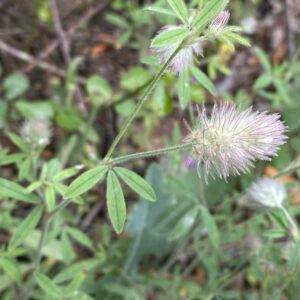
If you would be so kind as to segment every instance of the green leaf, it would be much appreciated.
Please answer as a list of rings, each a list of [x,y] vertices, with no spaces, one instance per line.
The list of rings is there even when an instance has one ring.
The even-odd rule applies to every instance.
[[[50,212],[54,210],[56,204],[55,193],[54,187],[52,185],[48,185],[45,189],[45,194],[44,192],[46,207],[47,207],[47,211]]]
[[[189,33],[188,29],[184,28],[175,28],[165,31],[163,31],[156,36],[152,41],[151,43],[151,47],[156,48],[154,47],[159,47],[168,45],[176,43],[180,43],[183,39],[187,37]]]
[[[176,16],[171,10],[155,6],[148,6],[143,9],[143,10],[152,12],[157,13],[159,13],[172,16]]]
[[[288,270],[290,273],[294,273],[297,269],[297,266],[299,266],[300,256],[300,242],[297,242],[297,244],[295,244],[291,250],[289,259],[288,264]]]
[[[4,155],[0,157],[0,167],[2,164],[2,166],[11,164],[19,162],[23,159],[25,158],[25,154],[21,153],[17,153],[17,154]]]
[[[24,242],[24,241],[27,237],[35,228],[40,220],[41,217],[43,212],[43,208],[42,206],[38,206],[32,210],[30,214],[26,217],[24,221],[22,221],[16,229],[9,243],[9,250],[13,250],[14,249]]]
[[[105,175],[108,170],[107,166],[105,166],[101,165],[85,172],[73,181],[67,189],[65,193],[64,198],[67,199],[74,198],[81,195],[89,190],[99,182]]]
[[[78,174],[78,172],[85,166],[81,165],[76,165],[78,166],[68,168],[64,170],[63,170],[56,174],[53,178],[54,181],[62,181],[74,176]]]
[[[10,100],[18,97],[25,93],[28,90],[29,86],[29,81],[27,77],[21,74],[12,74],[4,80],[3,85],[5,93],[5,97]]]
[[[74,251],[70,240],[66,231],[65,230],[62,232],[61,239],[61,249],[64,260],[68,265],[75,257]]]
[[[54,187],[56,191],[56,192],[62,196],[64,196],[67,189],[67,186],[58,182],[54,182]],[[79,196],[78,196],[74,198],[71,198],[72,202],[76,203],[77,204],[82,205],[84,204],[84,200]]]
[[[229,50],[234,51],[235,51],[235,46],[233,42],[224,34],[220,36],[219,39],[219,40],[229,48]]]
[[[101,262],[98,257],[97,259],[87,259],[77,262],[73,263],[72,265],[65,268],[57,275],[55,276],[54,281],[57,283],[62,283],[73,278],[74,278],[74,274],[77,274],[83,271],[89,271],[89,270],[94,268],[100,264]]]
[[[0,128],[4,128],[8,121],[7,117],[8,107],[8,103],[6,102],[7,103],[3,102],[0,102]]]
[[[188,13],[187,8],[183,0],[168,0],[168,2],[170,6],[178,17],[187,25],[188,25]]]
[[[30,150],[29,146],[22,140],[22,138],[15,134],[11,132],[11,133],[8,134],[8,135],[10,139],[18,148],[24,152],[29,152]]]
[[[56,299],[61,297],[62,296],[62,292],[60,288],[48,277],[45,275],[41,273],[35,273],[35,278],[37,283],[42,290],[47,294],[51,296],[56,298]]]
[[[187,70],[182,70],[179,75],[178,90],[178,95],[181,108],[181,109],[185,109],[190,99],[190,95],[189,76],[189,71]]]
[[[113,171],[109,171],[107,181],[107,190],[106,194],[108,211],[109,216],[114,229],[118,234],[122,232],[125,223],[126,217],[126,206],[124,197],[122,189],[119,181],[117,177]]]
[[[5,272],[8,277],[17,282],[20,282],[20,271],[15,263],[14,263],[10,260],[4,258],[0,258],[0,268],[2,268],[4,272]]]
[[[46,164],[48,165],[44,173],[44,176],[46,176],[42,178],[45,178],[52,179],[57,173],[61,171],[62,165],[61,167],[61,163],[57,158],[53,158]]]
[[[83,282],[86,277],[85,271],[80,273],[76,274],[73,278],[71,282],[63,289],[63,294],[68,297],[71,297],[79,289]]]
[[[127,21],[127,20],[122,17],[118,14],[108,13],[105,14],[105,19],[112,24],[116,26],[121,28],[126,29],[130,28],[130,24]]]
[[[88,93],[93,99],[97,97],[100,98],[109,99],[112,95],[112,90],[110,85],[106,79],[98,75],[94,75],[87,80],[86,85],[86,89]],[[98,100],[98,104],[101,104],[101,102],[102,101]]]
[[[154,191],[147,181],[145,180],[140,176],[134,172],[124,168],[120,167],[115,167],[114,169],[116,172],[129,187],[137,193],[143,198],[152,202],[156,201],[156,196]]]
[[[22,116],[26,119],[49,119],[53,117],[54,115],[54,110],[52,106],[50,101],[39,101],[29,102],[26,100],[22,100],[17,102],[16,102],[15,106],[16,108]]]
[[[146,56],[141,59],[141,63],[145,64],[146,65],[151,65],[153,66],[158,65],[159,61],[159,60],[157,56],[158,55],[149,55],[147,56]]]
[[[36,196],[32,195],[28,195],[26,189],[19,185],[15,183],[2,178],[0,178],[0,196],[4,198],[11,198],[20,201],[22,201],[36,204],[36,203],[40,202]]]
[[[19,168],[18,180],[20,181],[24,180],[31,181],[32,179],[31,167],[32,165],[32,157],[30,156],[28,156],[25,160],[21,161],[18,166]]]
[[[272,69],[269,59],[266,53],[261,49],[257,47],[255,48],[255,52],[258,58],[264,69],[267,73],[271,75]]]
[[[259,76],[254,83],[254,90],[257,91],[257,90],[265,88],[270,85],[272,81],[272,77],[268,74],[263,74]]]
[[[280,97],[285,103],[285,104],[290,105],[294,102],[293,101],[289,94],[288,88],[288,84],[285,82],[279,79],[275,79],[274,82],[273,82]]]
[[[75,228],[67,227],[67,232],[78,242],[84,246],[91,249],[92,247],[93,249],[93,244],[89,237],[86,234]]]
[[[141,88],[148,84],[148,83],[151,79],[151,76],[147,70],[143,68],[139,67],[132,67],[127,71],[123,73],[122,72],[120,83],[121,88],[132,92],[136,91],[136,90]],[[128,101],[124,102],[127,103]],[[135,107],[135,102],[134,105]]]
[[[43,182],[41,181],[38,181],[34,182],[27,187],[25,191],[27,191],[25,192],[29,194],[31,193],[42,186],[43,184]]]
[[[192,65],[191,70],[193,75],[203,87],[205,87],[211,94],[215,96],[217,95],[217,91],[213,83],[206,74],[199,69],[193,66]]]
[[[171,233],[169,238],[171,241],[180,239],[181,238],[186,235],[190,231],[194,224],[197,217],[199,211],[197,209],[193,209],[189,211],[179,220],[174,229]]]
[[[218,229],[212,216],[208,210],[203,206],[200,207],[202,214],[203,222],[205,227],[207,230],[209,238],[213,245],[216,247],[219,245],[219,234]]]
[[[195,30],[199,31],[201,30],[211,22],[212,22],[217,15],[226,7],[229,1],[230,0],[212,0],[208,1],[205,2],[208,2],[201,10],[197,16],[193,19],[192,24],[192,28]]]
[[[79,66],[83,59],[82,57],[78,57],[74,58],[69,66],[67,73],[66,82],[66,90],[68,91],[69,95],[75,90],[76,84],[76,77]]]
[[[277,230],[281,230],[280,229],[285,232],[286,232],[286,229],[289,228],[289,224],[285,216],[282,211],[283,210],[268,210],[267,213],[268,216],[271,220],[273,224],[275,224],[280,228]]]
[[[286,236],[287,236],[287,231],[280,228],[274,228],[276,229],[272,229],[266,230],[263,234],[264,236],[272,239],[280,239]]]
[[[250,40],[236,33],[232,32],[228,32],[224,35],[232,41],[241,45],[248,47],[252,46],[251,45],[249,41]]]
[[[74,131],[78,130],[79,127],[83,126],[84,122],[81,115],[75,107],[63,107],[65,108],[57,109],[56,120],[57,124],[62,128],[68,131]]]

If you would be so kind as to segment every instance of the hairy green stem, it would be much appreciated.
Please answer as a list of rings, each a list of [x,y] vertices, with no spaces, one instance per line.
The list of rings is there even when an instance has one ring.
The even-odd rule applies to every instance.
[[[287,174],[293,173],[294,172],[298,170],[299,168],[300,170],[300,163],[298,159],[297,161],[293,163],[287,168],[273,176],[273,178],[278,178]]]
[[[148,157],[151,157],[168,153],[169,152],[183,150],[192,147],[193,143],[189,142],[190,143],[186,143],[169,147],[152,150],[127,155],[112,159],[107,163],[111,166],[112,166],[123,163],[128,161],[135,160]]]
[[[150,83],[148,87],[143,94],[139,100],[134,110],[131,115],[121,129],[119,133],[114,140],[107,153],[105,159],[108,162],[111,157],[113,152],[120,141],[124,135],[128,130],[131,124],[146,101],[154,88],[159,81],[163,75],[165,71],[171,63],[174,58],[182,48],[184,42],[182,42],[166,62],[157,74]]]

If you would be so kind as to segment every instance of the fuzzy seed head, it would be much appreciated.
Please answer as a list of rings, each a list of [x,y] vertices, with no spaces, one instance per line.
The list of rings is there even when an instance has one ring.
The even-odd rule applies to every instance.
[[[193,144],[194,155],[197,159],[198,163],[198,171],[203,164],[205,180],[210,176],[214,178],[217,176],[226,180],[230,175],[239,175],[248,171],[249,167],[252,167],[255,160],[264,160],[269,161],[276,153],[280,145],[284,144],[287,137],[285,135],[286,128],[280,120],[280,114],[268,114],[265,112],[253,112],[251,107],[244,111],[240,112],[236,106],[225,103],[220,105],[214,105],[212,112],[209,118],[204,107],[199,114],[199,125],[191,131],[186,141]]]
[[[47,146],[50,142],[51,136],[52,135],[49,122],[44,120],[33,120],[35,119],[31,120],[25,121],[21,128],[20,132],[23,139],[30,147],[35,148],[43,148]]]
[[[181,49],[173,59],[168,68],[171,72],[177,73],[188,68],[193,62],[194,55],[199,56],[197,55],[202,55],[201,39],[196,39],[187,45],[185,45],[183,49]],[[174,43],[169,45],[153,48],[152,49],[154,53],[158,55],[160,64],[165,64],[175,51],[181,43]],[[176,28],[181,28],[178,26],[166,26],[158,33],[166,32],[172,30]]]
[[[282,203],[286,196],[286,191],[283,185],[278,180],[268,178],[264,178],[257,181],[251,184],[247,192],[248,201],[251,201],[250,205],[257,206],[270,207],[274,208],[275,207],[281,207]]]

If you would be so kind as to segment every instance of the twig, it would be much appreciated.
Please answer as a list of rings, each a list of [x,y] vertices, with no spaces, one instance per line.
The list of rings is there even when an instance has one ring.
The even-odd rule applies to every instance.
[[[93,222],[95,218],[96,218],[103,207],[103,202],[99,202],[99,200],[89,211],[88,213],[83,220],[80,226],[80,227],[83,231],[87,229]]]
[[[294,30],[293,30],[291,22],[292,22],[293,18],[293,9],[294,5],[293,0],[286,0],[286,14],[287,22],[288,36],[289,58],[291,62],[296,52],[296,38]]]
[[[62,52],[65,62],[68,67],[71,62],[71,59],[69,43],[67,39],[66,38],[65,33],[63,29],[56,0],[49,0],[49,5],[51,9],[54,21],[56,31],[61,47]],[[78,85],[76,85],[75,90],[75,95],[78,102],[79,107],[85,115],[87,111],[84,102],[85,102],[83,98],[82,94]]]
[[[15,48],[7,44],[1,40],[0,41],[0,50],[14,57],[27,62],[32,63],[33,63],[38,67],[49,72],[57,75],[61,77],[65,77],[67,75],[66,71],[57,67],[46,62],[35,59],[34,57],[25,52]],[[78,80],[77,81],[83,84],[85,83],[85,79],[81,77],[76,79]]]
[[[94,16],[107,6],[109,4],[109,0],[105,0],[94,6],[87,10],[87,11],[78,22],[77,22],[66,31],[65,36],[66,39],[70,38],[82,25],[86,23]],[[56,39],[45,49],[38,55],[39,59],[43,60],[44,59],[50,55],[59,45],[59,41],[60,40]],[[27,66],[22,70],[26,73],[29,72],[38,65],[35,63],[31,63],[31,64]]]
[[[55,26],[56,32],[58,36],[59,43],[61,44],[62,52],[65,62],[69,65],[71,60],[69,48],[69,44],[67,39],[66,38],[65,33],[63,29],[59,13],[57,5],[56,0],[49,0],[49,5],[51,9]]]

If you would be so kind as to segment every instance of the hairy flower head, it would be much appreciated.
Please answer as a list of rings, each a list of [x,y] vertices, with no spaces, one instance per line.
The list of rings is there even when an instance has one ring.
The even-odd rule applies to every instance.
[[[44,120],[37,119],[33,119],[31,120],[25,121],[21,128],[20,132],[23,139],[27,144],[33,148],[42,148],[48,145],[50,141],[51,135],[52,135],[49,122]]]
[[[183,46],[183,47],[177,54],[173,59],[168,68],[172,72],[176,73],[189,67],[193,62],[194,55],[201,55],[202,53],[201,40],[202,39],[198,38],[187,44]],[[158,47],[152,48],[153,52],[158,55],[160,64],[165,64],[179,46],[181,42],[177,42],[169,45]],[[164,26],[159,33],[166,32],[177,28],[181,28],[183,26]]]
[[[227,24],[230,18],[230,13],[228,10],[225,10],[221,11],[211,24],[209,28],[210,28],[210,30],[214,32],[216,36],[220,36],[224,28]]]
[[[248,189],[246,197],[248,198],[249,204],[251,206],[277,207],[281,207],[282,203],[286,196],[286,191],[283,185],[278,180],[268,178],[264,178],[252,183]]]
[[[231,175],[239,175],[248,171],[249,167],[253,167],[253,162],[258,159],[263,160],[271,160],[271,157],[275,155],[279,146],[285,143],[286,138],[285,134],[286,128],[280,119],[280,114],[267,114],[267,112],[253,112],[251,107],[240,112],[236,106],[225,103],[220,105],[214,105],[210,118],[207,114],[204,108],[199,114],[199,125],[191,131],[186,141],[192,143],[195,156],[198,162],[198,170],[203,164],[205,179],[207,181],[208,176],[224,178],[225,179]]]

